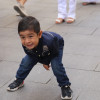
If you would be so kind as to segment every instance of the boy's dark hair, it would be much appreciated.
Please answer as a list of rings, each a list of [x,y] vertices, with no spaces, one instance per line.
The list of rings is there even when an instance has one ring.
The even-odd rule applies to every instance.
[[[22,31],[28,30],[32,30],[38,34],[40,31],[40,26],[39,21],[35,18],[31,16],[29,16],[24,18],[19,22],[18,27],[18,33],[20,33]]]

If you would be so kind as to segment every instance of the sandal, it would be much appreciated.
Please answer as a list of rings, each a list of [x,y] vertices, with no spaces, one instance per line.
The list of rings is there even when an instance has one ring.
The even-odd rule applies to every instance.
[[[68,23],[72,23],[76,20],[74,18],[68,17],[66,22]]]
[[[95,2],[83,2],[82,5],[85,6],[90,4],[95,5],[97,3]]]
[[[60,24],[64,22],[65,20],[61,18],[57,18],[55,22],[56,24]]]

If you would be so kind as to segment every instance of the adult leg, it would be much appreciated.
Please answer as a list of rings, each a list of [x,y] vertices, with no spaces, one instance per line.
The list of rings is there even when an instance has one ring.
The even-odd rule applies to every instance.
[[[66,6],[66,0],[58,0],[58,18],[56,19],[56,23],[62,23],[66,17],[67,16],[67,12],[66,8],[67,4]]]
[[[68,17],[74,18],[75,20],[76,16],[76,0],[69,0],[69,6]]]
[[[24,5],[25,4],[27,0],[17,0],[17,2],[18,2],[22,5]]]
[[[66,11],[67,7],[66,0],[58,0],[58,18],[61,18],[65,19],[67,15],[67,9]]]
[[[76,15],[76,0],[69,0],[69,8],[67,20],[67,23],[73,23],[75,21]]]

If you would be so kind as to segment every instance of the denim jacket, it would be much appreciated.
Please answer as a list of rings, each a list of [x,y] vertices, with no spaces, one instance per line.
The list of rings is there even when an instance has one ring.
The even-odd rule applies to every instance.
[[[39,41],[39,43],[37,47],[32,49],[33,50],[28,50],[24,45],[23,47],[26,54],[36,59],[38,59],[38,63],[39,62],[43,64],[49,65],[51,60],[52,59],[58,55],[59,51],[60,48],[64,46],[64,41],[62,37],[60,35],[53,32],[44,32],[43,31],[42,36]]]

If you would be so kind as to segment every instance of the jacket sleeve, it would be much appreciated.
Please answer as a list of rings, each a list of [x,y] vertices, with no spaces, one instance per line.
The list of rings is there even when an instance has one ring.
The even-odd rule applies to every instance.
[[[59,40],[55,37],[52,44],[52,52],[51,50],[52,57],[57,56],[59,51]]]
[[[43,62],[42,63],[46,65],[49,65],[51,60],[49,56],[48,58],[43,59]]]
[[[62,49],[64,45],[64,41],[62,37],[59,38],[55,37],[54,36],[54,40],[52,44],[52,57],[54,57],[58,55],[59,53],[59,49]]]

